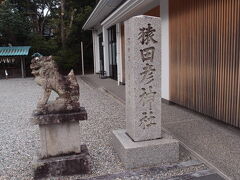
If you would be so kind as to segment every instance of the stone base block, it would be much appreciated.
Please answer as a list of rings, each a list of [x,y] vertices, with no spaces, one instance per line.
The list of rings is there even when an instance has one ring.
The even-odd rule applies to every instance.
[[[163,133],[163,138],[155,140],[145,141],[139,142],[135,142],[127,135],[125,130],[115,130],[117,131],[113,131],[113,145],[115,150],[118,154],[126,169],[127,168],[136,168],[140,167],[156,165],[162,163],[166,163],[177,162],[179,159],[179,142],[171,137]]]
[[[36,159],[34,163],[34,178],[37,179],[44,178],[52,176],[64,176],[80,174],[87,174],[91,172],[91,168],[92,164],[91,163],[91,159],[87,148],[86,145],[82,145],[81,148],[81,152],[82,153],[63,156],[54,157],[45,159]]]
[[[43,125],[39,125],[40,132],[41,148],[41,158],[46,158],[54,156],[60,156],[71,153],[80,153],[80,144],[81,146],[80,137],[80,131],[79,122],[68,122],[70,123],[65,122],[67,123],[55,124]]]

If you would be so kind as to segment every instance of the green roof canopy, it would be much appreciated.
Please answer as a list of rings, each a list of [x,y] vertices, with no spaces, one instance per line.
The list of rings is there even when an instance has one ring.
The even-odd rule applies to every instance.
[[[29,49],[32,47],[30,46],[15,46],[11,47],[0,47],[0,57],[13,56],[24,56],[28,55],[29,51]]]

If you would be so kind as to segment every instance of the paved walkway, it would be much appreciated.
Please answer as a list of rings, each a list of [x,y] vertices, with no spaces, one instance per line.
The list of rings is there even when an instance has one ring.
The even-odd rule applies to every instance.
[[[185,108],[181,107],[177,105],[169,105],[162,103],[162,113],[163,127],[166,129],[178,139],[194,154],[219,170],[219,173],[223,172],[223,174],[227,175],[230,179],[239,180],[240,178],[240,130],[227,125],[220,122],[194,112]],[[103,89],[108,92],[122,102],[126,101],[125,100],[125,90],[124,86],[118,86],[116,81],[109,79],[101,79],[94,75],[81,76],[83,80],[93,87]]]

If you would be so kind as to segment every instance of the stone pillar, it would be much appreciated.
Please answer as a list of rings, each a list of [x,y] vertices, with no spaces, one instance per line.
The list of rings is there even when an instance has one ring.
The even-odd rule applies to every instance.
[[[160,19],[148,16],[140,16],[131,19],[125,23],[126,41],[126,112],[127,134],[135,141],[141,141],[161,138],[161,54]]]
[[[126,62],[126,131],[124,130],[113,131],[114,136],[113,141],[114,146],[126,168],[133,168],[143,166],[154,165],[160,163],[177,161],[179,157],[179,142],[167,135],[161,133],[161,23],[160,18],[148,16],[136,16],[125,22]]]

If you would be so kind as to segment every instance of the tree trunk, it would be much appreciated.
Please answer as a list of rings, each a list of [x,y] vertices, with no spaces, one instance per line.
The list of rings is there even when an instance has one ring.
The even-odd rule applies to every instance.
[[[65,4],[65,0],[61,0],[61,34],[62,48],[65,48],[65,28],[64,21],[65,7],[64,8]]]
[[[71,13],[70,22],[69,27],[67,31],[66,35],[67,39],[70,34],[72,27],[74,19],[74,16],[77,10],[78,9],[73,9],[73,11]]]
[[[45,22],[47,18],[48,14],[49,16],[50,9],[48,9],[46,15],[44,16],[43,14],[43,20],[42,20],[40,28],[41,34],[42,36],[44,33],[44,28]]]

